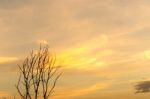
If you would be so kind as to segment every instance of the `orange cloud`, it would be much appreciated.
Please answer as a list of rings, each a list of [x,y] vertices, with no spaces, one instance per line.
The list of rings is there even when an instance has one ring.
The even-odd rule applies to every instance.
[[[63,91],[59,92],[62,94],[58,94],[58,95],[54,97],[57,99],[57,98],[60,99],[60,98],[63,99],[67,99],[65,98],[70,99],[73,97],[83,96],[89,94],[90,94],[97,91],[97,90],[101,90],[106,89],[111,85],[107,83],[99,83],[91,86],[80,88],[74,88],[76,89],[72,88],[72,90],[68,89],[70,90],[66,90],[62,92]]]
[[[2,97],[9,98],[7,97],[11,95],[7,92],[5,91],[0,91],[0,98],[4,98]]]

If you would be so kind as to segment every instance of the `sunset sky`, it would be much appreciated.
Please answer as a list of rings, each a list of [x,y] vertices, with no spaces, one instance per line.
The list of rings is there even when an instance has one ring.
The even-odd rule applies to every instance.
[[[150,0],[0,0],[0,96],[13,96],[18,95],[14,85],[16,83],[18,76],[18,71],[17,64],[21,63],[31,50],[35,50],[39,48],[39,44],[48,44],[52,52],[56,53],[58,63],[62,64],[63,68],[62,67],[63,74],[58,83],[53,96],[53,99],[150,99],[150,93],[135,94],[134,86],[137,82],[150,80]]]

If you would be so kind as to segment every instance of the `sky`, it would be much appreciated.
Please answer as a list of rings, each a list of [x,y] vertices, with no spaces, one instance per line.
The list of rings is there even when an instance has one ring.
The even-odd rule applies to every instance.
[[[150,93],[135,94],[134,86],[137,82],[150,80],[150,31],[150,0],[0,0],[0,96],[5,96],[16,95],[15,83],[18,77],[17,65],[27,56],[31,50],[35,50],[39,48],[39,44],[48,44],[51,51],[56,53],[58,63],[62,64],[63,68],[62,67],[63,74],[58,83],[53,96],[54,99],[130,99],[150,99]]]

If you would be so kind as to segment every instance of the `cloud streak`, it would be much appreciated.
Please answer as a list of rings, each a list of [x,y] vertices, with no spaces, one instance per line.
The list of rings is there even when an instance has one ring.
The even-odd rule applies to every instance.
[[[17,57],[0,57],[0,64],[7,63],[15,61],[19,60],[18,59]]]

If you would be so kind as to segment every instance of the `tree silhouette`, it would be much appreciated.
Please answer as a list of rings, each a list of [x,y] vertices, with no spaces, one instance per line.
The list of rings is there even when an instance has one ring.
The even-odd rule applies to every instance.
[[[49,52],[49,48],[48,46],[42,47],[40,45],[40,49],[37,51],[32,51],[28,57],[26,58],[22,64],[17,67],[19,67],[19,71],[20,75],[18,81],[16,85],[16,88],[21,98],[22,99],[33,99],[31,98],[38,99],[39,97],[43,97],[43,99],[48,99],[54,91],[54,89],[58,80],[61,75],[62,74],[58,72],[58,68],[59,70],[60,66],[55,66],[56,60],[56,56]]]

